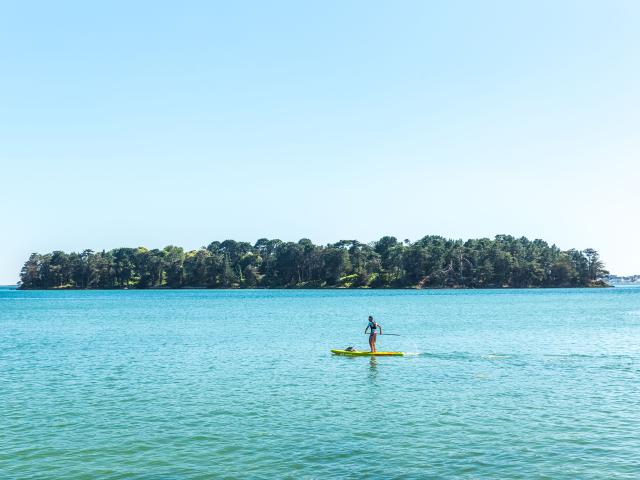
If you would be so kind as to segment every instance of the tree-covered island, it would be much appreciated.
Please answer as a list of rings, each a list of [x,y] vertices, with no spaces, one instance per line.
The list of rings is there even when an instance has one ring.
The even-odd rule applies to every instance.
[[[203,288],[502,288],[607,286],[600,278],[608,273],[594,249],[563,251],[542,241],[499,234],[494,239],[451,240],[438,236],[427,236],[415,242],[400,242],[394,237],[387,236],[368,244],[352,240],[343,240],[329,245],[315,245],[308,239],[292,242],[262,238],[254,244],[229,240],[212,242],[206,247],[186,252],[180,247],[168,246],[163,249],[121,248],[98,252],[87,250],[80,253],[56,251],[44,255],[33,253],[22,268],[20,288],[24,289]]]

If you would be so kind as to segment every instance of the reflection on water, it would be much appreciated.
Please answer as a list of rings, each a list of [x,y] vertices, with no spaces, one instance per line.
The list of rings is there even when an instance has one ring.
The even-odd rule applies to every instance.
[[[378,374],[377,367],[377,359],[374,355],[370,357],[369,368],[369,373],[370,377],[374,378]]]

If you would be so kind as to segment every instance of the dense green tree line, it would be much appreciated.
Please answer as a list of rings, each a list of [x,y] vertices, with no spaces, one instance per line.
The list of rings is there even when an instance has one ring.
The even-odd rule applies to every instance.
[[[230,240],[213,242],[206,247],[186,252],[181,247],[169,246],[163,249],[121,248],[99,252],[87,250],[80,253],[56,251],[46,254],[32,254],[21,271],[21,287],[26,289],[51,288],[214,288],[246,288],[259,287],[276,288],[369,287],[374,288],[397,287],[442,288],[460,287],[475,288],[506,287],[571,287],[592,285],[607,272],[594,249],[563,251],[542,241],[499,235],[492,239],[451,240],[438,236],[427,236],[413,243],[386,236],[369,245],[351,239],[320,246],[305,238],[297,242],[261,239],[254,244]]]

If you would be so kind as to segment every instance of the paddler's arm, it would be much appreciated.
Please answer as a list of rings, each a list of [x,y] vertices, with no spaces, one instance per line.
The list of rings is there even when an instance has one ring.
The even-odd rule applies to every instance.
[[[369,325],[367,325],[367,327],[366,327],[364,332],[366,335],[368,328],[369,330]]]
[[[382,331],[382,327],[379,323],[378,326],[378,327],[380,331],[381,336],[383,332]]]

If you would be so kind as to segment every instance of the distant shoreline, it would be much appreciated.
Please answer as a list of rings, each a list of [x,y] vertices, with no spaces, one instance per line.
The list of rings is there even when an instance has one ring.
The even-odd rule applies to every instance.
[[[323,287],[223,287],[212,288],[202,287],[148,287],[144,288],[132,287],[91,288],[73,287],[33,288],[24,288],[16,285],[16,289],[23,291],[123,291],[127,290],[136,291],[146,291],[150,290],[157,291],[203,290],[214,291],[218,290],[249,291],[280,290],[278,291],[291,290],[329,290],[352,291],[364,291],[371,290],[380,291],[403,290],[407,291],[416,290],[490,290],[547,290],[593,288],[613,288],[617,285],[612,285],[605,282],[594,282],[593,284],[584,286],[577,286],[513,287],[509,286],[499,287],[393,287],[337,287],[333,286]],[[14,287],[10,285],[6,287]]]

